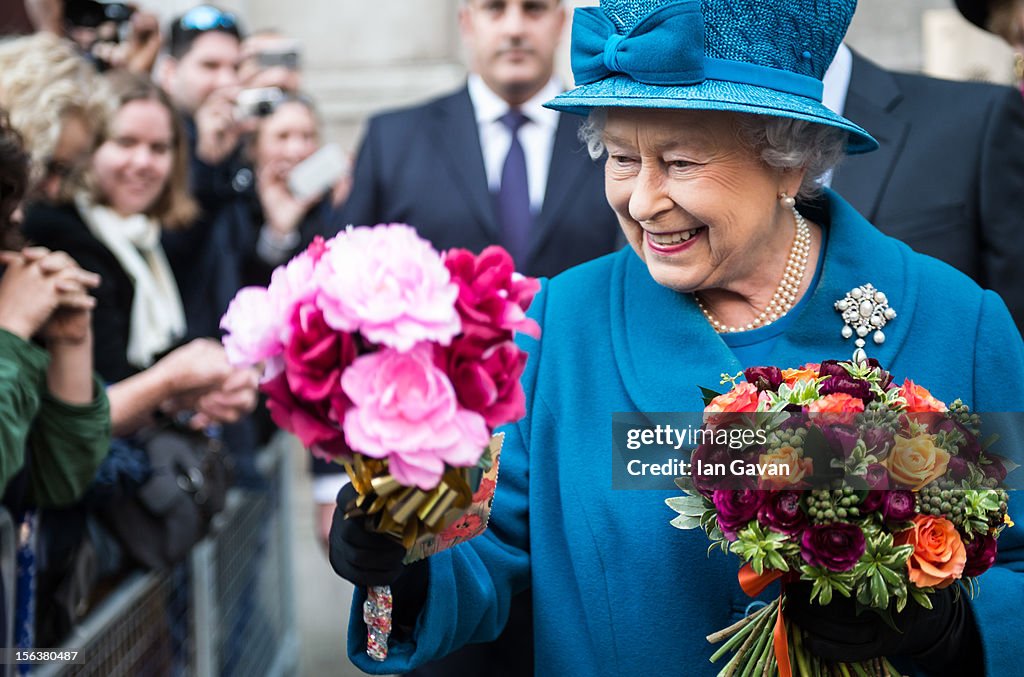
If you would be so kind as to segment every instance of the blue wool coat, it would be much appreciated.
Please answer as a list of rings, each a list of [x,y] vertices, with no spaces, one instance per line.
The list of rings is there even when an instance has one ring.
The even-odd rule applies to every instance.
[[[524,378],[528,417],[507,428],[491,524],[485,535],[430,558],[430,590],[411,643],[393,643],[388,661],[378,664],[365,657],[365,629],[356,599],[349,628],[349,654],[359,667],[370,672],[399,673],[466,643],[493,639],[503,627],[512,593],[531,587],[534,604],[537,673],[543,675],[716,674],[705,636],[734,622],[750,602],[737,584],[738,557],[707,553],[708,542],[701,530],[679,531],[668,524],[674,513],[663,503],[673,492],[612,490],[612,412],[702,411],[698,385],[718,388],[721,373],[741,370],[733,354],[703,318],[692,297],[658,285],[635,253],[627,249],[567,271],[549,282],[530,310],[544,328],[541,341],[523,340],[531,355]],[[832,304],[849,290],[868,281],[886,293],[900,316],[886,327],[887,341],[868,350],[901,381],[908,376],[947,403],[959,397],[978,411],[1024,411],[1024,345],[1003,301],[954,269],[880,233],[831,191],[818,221],[829,233],[821,279],[793,325],[774,347],[769,363],[783,367],[852,355],[853,343],[840,337],[842,323]],[[1001,564],[982,576],[980,596],[971,603],[991,675],[1015,674],[1018,648],[1010,622],[1024,605],[1024,541],[1020,528],[1007,530],[1000,540]]]

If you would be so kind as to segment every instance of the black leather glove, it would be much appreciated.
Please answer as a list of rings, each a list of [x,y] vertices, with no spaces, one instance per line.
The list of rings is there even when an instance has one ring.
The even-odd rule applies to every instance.
[[[329,537],[329,557],[332,567],[339,576],[361,587],[392,585],[401,575],[405,567],[402,562],[406,550],[393,539],[383,534],[369,531],[366,527],[364,518],[345,519],[346,508],[359,495],[351,484],[346,484],[339,492]]]
[[[951,586],[930,595],[933,609],[928,610],[910,599],[902,612],[896,613],[891,605],[892,618],[898,630],[894,630],[876,613],[866,609],[857,614],[855,601],[836,594],[828,606],[809,602],[811,584],[802,582],[786,586],[785,615],[804,632],[806,648],[815,655],[833,662],[856,662],[878,657],[908,656],[931,674],[983,674],[980,638],[964,593]]]

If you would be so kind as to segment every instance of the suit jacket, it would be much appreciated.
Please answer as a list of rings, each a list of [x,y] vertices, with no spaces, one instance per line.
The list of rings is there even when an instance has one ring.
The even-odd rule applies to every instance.
[[[539,340],[520,336],[520,345],[530,353],[522,380],[527,400],[527,417],[502,429],[505,433],[501,470],[488,530],[477,538],[430,557],[428,594],[410,641],[392,643],[387,661],[376,664],[364,654],[366,631],[359,608],[366,593],[357,590],[349,622],[348,653],[357,667],[376,674],[398,673],[467,642],[488,640],[501,629],[513,593],[528,588],[534,597],[536,668],[540,675],[715,675],[721,667],[707,661],[715,648],[704,636],[739,620],[750,601],[737,583],[738,560],[707,551],[708,540],[700,530],[678,531],[663,501],[678,490],[613,490],[613,476],[624,477],[626,458],[612,445],[613,412],[701,412],[704,406],[697,385],[715,386],[723,372],[734,373],[744,366],[703,317],[693,297],[656,284],[639,256],[627,249],[572,269],[548,282],[529,311],[544,329]],[[780,367],[850,356],[854,346],[839,333],[842,323],[832,304],[849,290],[868,281],[884,292],[900,316],[886,327],[887,340],[868,349],[900,382],[909,376],[948,403],[959,396],[975,411],[1024,411],[1024,383],[1005,375],[1024,371],[1024,346],[1003,302],[954,269],[878,232],[833,192],[826,193],[826,211],[812,216],[828,233],[822,277],[794,321],[775,343],[769,362]],[[1018,674],[1017,631],[1005,621],[1024,601],[1024,538],[1018,529],[1008,529],[999,539],[999,562],[983,577],[980,594],[970,602],[982,641],[989,675]]]
[[[837,169],[831,186],[883,232],[903,240],[916,250],[947,262],[1003,297],[1020,329],[1024,324],[1024,148],[1024,100],[1016,89],[991,84],[947,81],[918,75],[887,72],[855,53],[844,115],[878,138],[881,147],[876,152],[846,158]]]
[[[420,106],[372,117],[356,162],[352,191],[341,213],[341,224],[368,225],[385,222],[403,222],[412,225],[440,250],[458,246],[477,252],[500,240],[499,224],[488,188],[477,123],[467,88]],[[561,114],[558,123],[543,205],[535,220],[527,259],[516,262],[518,270],[531,276],[551,276],[571,266],[610,252],[621,246],[619,225],[605,198],[602,167],[589,156],[577,133],[581,118]]]

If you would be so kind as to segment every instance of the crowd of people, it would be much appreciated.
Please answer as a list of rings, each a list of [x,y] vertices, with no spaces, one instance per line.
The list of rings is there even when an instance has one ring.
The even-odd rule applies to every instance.
[[[118,547],[115,502],[131,496],[153,475],[153,431],[170,429],[225,445],[236,487],[260,490],[254,454],[277,430],[258,400],[259,372],[231,366],[219,341],[221,316],[240,287],[267,284],[275,267],[348,224],[410,223],[438,248],[505,245],[526,275],[557,278],[539,299],[547,352],[532,347],[528,418],[510,431],[491,533],[410,573],[395,565],[393,583],[412,592],[395,607],[414,647],[383,667],[423,675],[529,674],[535,667],[619,671],[638,650],[670,666],[679,656],[652,650],[654,640],[608,630],[645,610],[620,584],[638,565],[660,575],[654,559],[577,569],[577,584],[564,586],[579,554],[640,553],[647,545],[625,536],[594,540],[584,517],[563,534],[558,469],[586,463],[568,422],[613,411],[679,409],[711,363],[706,379],[788,349],[817,284],[834,288],[841,280],[820,277],[828,260],[844,272],[862,262],[913,268],[931,282],[960,290],[964,310],[986,321],[969,353],[1001,345],[1019,358],[1024,312],[1024,220],[1024,99],[1015,88],[891,73],[841,43],[855,0],[773,2],[770,21],[787,21],[812,5],[829,5],[810,41],[822,41],[799,62],[772,66],[825,84],[816,105],[786,98],[771,77],[741,86],[774,91],[727,95],[694,83],[670,87],[604,57],[609,72],[570,93],[555,72],[554,57],[569,17],[560,0],[461,0],[458,22],[470,69],[464,87],[427,103],[371,117],[351,172],[337,171],[313,192],[299,191],[293,171],[324,146],[317,106],[303,87],[300,43],[275,29],[246,33],[239,15],[200,4],[161,26],[156,17],[131,6],[87,0],[25,0],[33,33],[0,38],[0,475],[6,507],[23,533],[18,580],[0,580],[0,600],[17,597],[15,618],[0,617],[0,637],[13,626],[18,647],[58,645],[92,600],[92,589],[66,592],[84,548],[99,534]],[[341,467],[317,461],[312,466],[319,536],[339,574],[358,584],[379,584],[370,545],[352,535],[355,524],[334,519],[336,505],[351,493]],[[788,246],[794,208],[807,215],[810,255],[799,292],[776,325],[753,328]],[[965,650],[925,656],[922,665],[996,666],[982,638],[988,618],[955,605],[958,622],[938,618],[935,639]],[[668,5],[695,5],[720,35],[732,35],[723,1],[601,0],[599,7],[623,36],[646,14]],[[955,0],[964,17],[1024,51],[1024,5],[1018,0]],[[682,213],[707,260],[700,269],[678,269],[650,235],[677,227]],[[556,648],[564,607],[592,626],[592,641],[565,664]],[[780,40],[761,24],[721,48],[723,59],[758,67],[764,41]],[[952,382],[1008,411],[1024,402],[991,395],[987,373]],[[986,295],[891,241],[878,230],[956,268],[998,296]],[[680,356],[676,339],[650,323],[672,306],[693,357]],[[640,501],[593,502],[595,521],[635,513]],[[707,602],[708,632],[731,615],[730,584],[722,582],[719,608]],[[591,335],[597,371],[574,359],[573,331]],[[123,554],[94,576],[117,576],[142,564],[122,542]],[[699,130],[681,157],[657,161],[683,129]],[[559,357],[580,367],[573,383],[560,382],[550,364]],[[672,613],[697,619],[697,602],[673,592]],[[930,316],[915,323],[914,347],[939,334]],[[360,619],[353,615],[350,654],[361,667]],[[700,195],[688,190],[698,165],[706,168]],[[595,259],[604,262],[558,278],[561,272]],[[694,556],[671,548],[659,562]],[[651,68],[672,71],[654,51]],[[603,307],[596,319],[575,311]],[[425,609],[434,624],[416,625]],[[749,332],[712,331],[749,325]]]

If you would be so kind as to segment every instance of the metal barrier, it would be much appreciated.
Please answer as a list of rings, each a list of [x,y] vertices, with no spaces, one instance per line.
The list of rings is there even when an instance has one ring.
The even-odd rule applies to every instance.
[[[16,541],[17,535],[13,521],[8,511],[0,506],[0,583],[3,587],[1,599],[3,603],[2,611],[4,620],[0,647],[12,648],[14,644],[14,624],[16,588]],[[12,665],[0,665],[0,676],[14,675]]]
[[[291,458],[286,443],[271,444],[260,453],[256,463],[268,483],[264,490],[231,489],[224,511],[215,519],[211,536],[195,546],[188,561],[170,571],[134,574],[92,610],[60,648],[80,650],[81,664],[39,666],[32,674],[47,677],[59,675],[117,676],[156,675],[194,675],[198,677],[267,675],[272,677],[295,673],[299,659],[292,586],[291,537],[287,522],[288,495]]]

